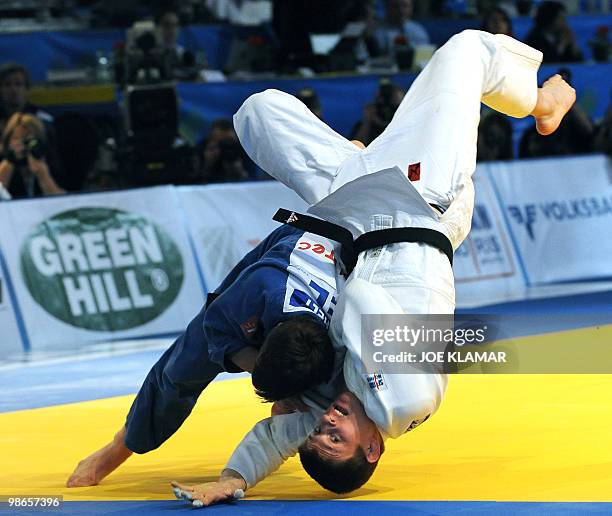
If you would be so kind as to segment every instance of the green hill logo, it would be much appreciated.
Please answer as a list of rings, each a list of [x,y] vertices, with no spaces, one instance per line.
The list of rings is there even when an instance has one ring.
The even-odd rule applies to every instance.
[[[114,331],[130,329],[149,322],[165,311],[176,300],[184,279],[183,259],[174,241],[160,228],[142,216],[115,209],[99,208],[81,208],[60,213],[40,223],[30,234],[21,247],[21,267],[25,283],[36,302],[53,316],[73,326],[98,331]]]

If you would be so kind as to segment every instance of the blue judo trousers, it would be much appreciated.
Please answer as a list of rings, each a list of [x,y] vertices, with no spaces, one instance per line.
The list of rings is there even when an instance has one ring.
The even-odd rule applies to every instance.
[[[309,314],[323,325],[328,325],[336,299],[336,286],[317,279],[316,275],[294,274],[295,267],[290,267],[292,253],[299,249],[301,253],[313,246],[304,241],[305,232],[288,226],[280,226],[236,265],[215,292],[217,297],[190,322],[187,328],[163,354],[148,374],[127,416],[125,445],[133,452],[144,453],[157,448],[175,432],[189,415],[202,391],[221,371],[236,372],[240,371],[225,357],[247,346],[260,347],[269,332],[279,323],[291,316]]]

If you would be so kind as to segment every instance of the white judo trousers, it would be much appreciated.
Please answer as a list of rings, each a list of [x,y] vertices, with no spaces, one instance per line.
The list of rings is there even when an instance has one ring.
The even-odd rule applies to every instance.
[[[439,50],[413,83],[387,129],[363,151],[359,149],[312,114],[305,105],[292,96],[277,90],[270,90],[251,96],[234,116],[234,124],[240,141],[251,158],[265,171],[294,190],[309,204],[315,204],[347,182],[364,173],[370,173],[397,166],[405,172],[410,164],[421,163],[423,173],[414,186],[428,202],[448,207],[465,175],[470,175],[475,167],[477,132],[481,101],[497,111],[516,117],[526,117],[535,105],[537,92],[532,81],[541,61],[541,53],[509,37],[468,30],[454,36]]]
[[[473,188],[471,177],[476,165],[476,145],[481,101],[498,111],[517,117],[527,116],[534,109],[537,98],[536,73],[542,58],[541,53],[509,37],[468,30],[452,37],[434,56],[412,85],[386,130],[363,151],[315,117],[296,97],[272,89],[250,96],[234,117],[235,129],[246,152],[266,172],[292,189],[312,206],[309,212],[347,227],[357,236],[363,232],[386,227],[430,227],[446,234],[456,250],[470,230],[473,205]],[[378,277],[365,278],[375,282],[389,284],[395,280],[439,291],[446,300],[428,296],[421,303],[412,292],[413,302],[406,304],[408,296],[396,295],[408,313],[451,313],[454,309],[454,282],[448,261],[441,252],[428,246],[421,246],[420,256],[402,257],[402,264],[385,263],[385,257],[378,259]],[[408,166],[420,164],[420,180],[411,182],[407,178]],[[441,219],[427,204],[435,204],[449,209]],[[392,251],[418,248],[419,244],[401,244],[387,247]],[[359,185],[349,185],[352,180],[376,173],[379,178],[369,178]],[[389,171],[395,168],[399,178]]]
[[[537,72],[543,54],[511,38],[472,30],[455,35],[437,52],[412,85],[386,130],[363,151],[321,122],[295,97],[272,89],[248,98],[233,119],[239,139],[248,154],[262,169],[297,192],[311,207],[308,212],[351,229],[354,236],[373,230],[394,227],[428,227],[445,233],[456,250],[470,230],[474,199],[472,177],[476,164],[476,145],[481,101],[497,111],[520,118],[532,113],[537,100]],[[440,250],[420,243],[399,243],[362,253],[345,287],[329,328],[335,345],[346,347],[344,374],[347,388],[360,399],[367,414],[377,425],[383,437],[398,437],[430,416],[438,408],[446,389],[447,376],[431,374],[390,374],[385,377],[386,390],[371,389],[361,359],[360,315],[369,313],[452,314],[455,307],[454,280],[449,260]],[[243,440],[227,465],[242,474],[250,487],[292,455],[315,423],[313,415],[290,415],[261,421]],[[420,166],[420,179],[411,182],[407,176],[410,165]],[[315,413],[323,411],[322,392],[310,398],[319,400],[317,406],[309,403]],[[430,207],[430,203],[447,209],[442,217]]]

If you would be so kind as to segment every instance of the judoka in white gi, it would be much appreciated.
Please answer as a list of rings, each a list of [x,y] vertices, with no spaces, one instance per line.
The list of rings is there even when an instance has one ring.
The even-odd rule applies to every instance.
[[[470,230],[474,198],[471,176],[475,168],[477,133],[481,101],[496,110],[514,117],[534,116],[539,133],[551,134],[575,100],[575,91],[556,75],[538,89],[536,73],[543,55],[510,37],[466,30],[450,39],[436,54],[414,82],[387,129],[365,149],[345,139],[316,118],[294,97],[272,89],[248,98],[233,119],[243,147],[260,167],[298,193],[311,207],[308,213],[348,228],[355,236],[382,228],[417,227],[434,229],[446,235],[456,250]],[[226,500],[259,482],[299,450],[306,470],[326,488],[339,492],[349,492],[366,482],[384,450],[384,439],[399,437],[429,418],[439,406],[448,383],[444,374],[385,374],[386,389],[372,387],[360,358],[361,314],[453,314],[455,306],[454,281],[450,262],[443,252],[423,243],[398,243],[361,253],[332,318],[330,332],[336,348],[347,350],[332,382],[302,396],[300,400],[276,406],[274,413],[295,411],[258,422],[236,449],[217,483],[193,487],[174,483],[175,493],[200,506]]]

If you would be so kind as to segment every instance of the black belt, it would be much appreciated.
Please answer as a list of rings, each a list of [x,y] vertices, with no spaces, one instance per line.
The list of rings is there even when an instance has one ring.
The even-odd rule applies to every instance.
[[[335,241],[341,244],[340,258],[346,269],[347,277],[351,273],[356,264],[358,256],[361,252],[374,248],[394,243],[409,242],[425,243],[442,251],[448,258],[452,267],[453,259],[453,247],[447,236],[440,232],[429,228],[412,228],[408,227],[377,230],[365,233],[354,240],[351,231],[339,225],[310,216],[283,209],[279,209],[274,216],[274,220]]]

